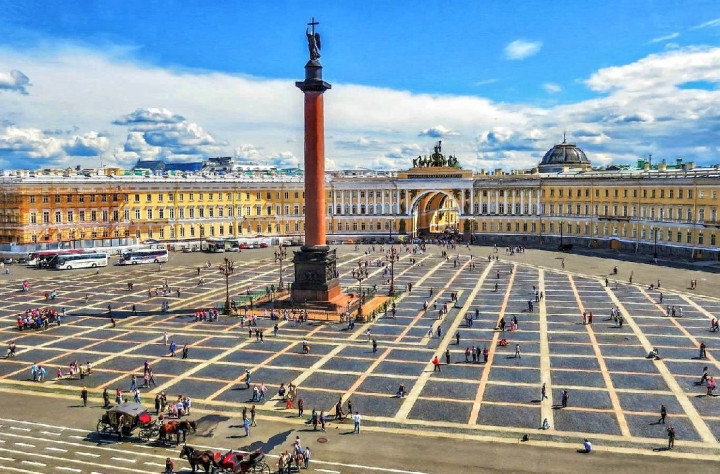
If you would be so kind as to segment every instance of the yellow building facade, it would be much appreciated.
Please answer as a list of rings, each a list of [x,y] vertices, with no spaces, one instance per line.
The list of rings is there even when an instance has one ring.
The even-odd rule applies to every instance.
[[[554,245],[560,241],[590,248],[609,248],[716,259],[720,227],[719,213],[720,173],[716,168],[695,169],[689,164],[674,168],[641,166],[636,169],[593,170],[570,168],[557,172],[476,172],[448,166],[415,167],[399,172],[336,172],[327,174],[328,241],[363,237],[384,239],[400,235],[432,237],[452,233],[487,244]],[[234,174],[135,175],[118,173],[65,173],[17,173],[0,177],[0,243],[39,248],[128,245],[150,239],[180,245],[208,237],[263,238],[300,238],[304,231],[304,201],[302,176],[278,173]]]

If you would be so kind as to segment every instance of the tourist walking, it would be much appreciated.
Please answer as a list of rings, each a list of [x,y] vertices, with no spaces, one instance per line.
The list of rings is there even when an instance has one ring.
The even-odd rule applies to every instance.
[[[665,420],[667,415],[667,411],[665,405],[663,404],[661,405],[660,414],[660,419],[658,420],[658,424],[659,423],[665,424]]]
[[[671,426],[667,428],[668,440],[668,449],[672,449],[674,447],[675,435],[675,431],[673,426]]]
[[[353,433],[355,433],[360,434],[361,416],[357,410],[353,416],[354,428]]]
[[[83,402],[83,406],[86,407],[87,407],[88,394],[88,391],[86,387],[83,387],[83,388],[81,392],[81,398]]]
[[[566,408],[568,403],[569,395],[567,390],[563,390],[561,400],[561,404],[562,408]]]

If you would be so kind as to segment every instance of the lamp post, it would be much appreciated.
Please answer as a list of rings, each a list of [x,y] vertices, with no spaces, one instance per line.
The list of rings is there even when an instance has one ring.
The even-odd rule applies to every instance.
[[[562,250],[563,242],[563,229],[564,221],[562,220],[559,221],[560,231],[560,246]]]
[[[658,232],[660,229],[659,227],[655,226],[651,228],[654,234],[654,258],[656,259],[658,255],[657,250],[657,242]]]
[[[279,245],[277,250],[274,252],[275,260],[279,265],[279,289],[281,292],[284,288],[283,275],[283,262],[287,257],[287,252],[285,248],[281,245]]]
[[[226,285],[226,293],[225,310],[226,314],[229,314],[231,305],[230,306],[229,287],[229,276],[234,273],[234,262],[227,257],[225,257],[223,263],[218,267],[221,274],[225,277]]]
[[[389,290],[388,295],[392,297],[395,293],[394,284],[394,262],[397,258],[397,251],[395,247],[391,245],[391,248],[389,256],[391,268],[391,277],[390,286]]]
[[[363,304],[362,283],[368,276],[368,270],[364,266],[362,261],[358,261],[358,268],[354,271],[353,276],[358,282],[359,288],[359,299],[358,316],[361,317],[363,316],[363,312],[362,308]]]

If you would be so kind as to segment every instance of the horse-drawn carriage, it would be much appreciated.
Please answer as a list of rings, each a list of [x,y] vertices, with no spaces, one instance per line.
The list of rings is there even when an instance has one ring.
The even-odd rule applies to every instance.
[[[233,451],[222,453],[209,450],[202,451],[192,447],[184,445],[180,453],[180,458],[186,457],[194,473],[198,467],[203,467],[206,473],[221,474],[270,474],[271,470],[265,460],[265,456],[260,449],[250,453],[244,453]]]
[[[159,433],[159,427],[155,421],[154,423],[151,416],[139,403],[125,403],[108,409],[98,421],[97,426],[97,433],[102,434],[117,433],[120,441],[127,436],[132,436],[133,432],[139,428],[138,436],[141,440],[146,441]]]

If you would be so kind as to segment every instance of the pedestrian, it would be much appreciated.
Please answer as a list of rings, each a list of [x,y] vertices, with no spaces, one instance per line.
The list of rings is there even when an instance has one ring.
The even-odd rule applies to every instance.
[[[304,466],[306,470],[309,469],[309,465],[311,457],[311,453],[310,448],[306,446],[306,447],[303,454],[304,462]]]
[[[168,344],[168,336],[167,332],[164,332],[163,335],[163,343],[166,347]]]
[[[562,408],[566,408],[567,406],[569,395],[567,390],[563,390],[561,400],[561,404]]]
[[[542,384],[541,393],[541,401],[548,399],[547,393],[546,390],[546,383],[544,383]]]
[[[446,364],[449,365],[451,364],[451,357],[450,350],[448,349],[446,349],[445,356],[446,360]]]
[[[156,415],[159,415],[161,407],[161,398],[159,392],[156,396],[154,401],[155,405]]]
[[[133,303],[131,307],[131,314],[133,315],[137,315],[136,306],[137,305]]]
[[[516,342],[515,353],[514,357],[517,358],[521,358],[520,349],[520,344]]]
[[[701,359],[705,359],[707,358],[706,349],[706,344],[702,341],[701,341],[699,349],[699,358]]]
[[[440,325],[439,325],[437,329],[437,335],[438,339],[440,339],[442,334],[442,329]]]
[[[103,408],[108,408],[110,405],[109,394],[107,388],[104,388],[102,396],[103,396],[103,401],[104,403]]]
[[[245,380],[246,386],[249,390],[250,387],[250,385],[251,375],[249,369],[246,369],[245,372]]]
[[[377,342],[376,338],[373,338],[372,341],[372,352],[375,353],[377,352]]]
[[[456,331],[456,335],[455,337],[456,341],[456,345],[460,346],[460,335],[459,330],[457,333]]]
[[[440,365],[440,363],[437,356],[436,355],[432,361],[432,362],[434,366],[434,371],[436,371],[441,372]]]
[[[171,340],[169,347],[170,353],[170,357],[175,357],[176,345],[173,340],[172,342]]]
[[[675,435],[675,431],[673,426],[671,426],[667,428],[668,440],[668,449],[672,449],[674,447]]]
[[[357,433],[358,434],[360,433],[361,417],[361,416],[357,410],[353,416],[354,428],[353,433]]]
[[[298,416],[301,417],[303,416],[304,408],[304,400],[301,398],[299,398],[298,401]]]
[[[325,424],[326,422],[324,415],[324,411],[321,411],[319,417],[319,419],[322,431],[325,432],[326,430]]]
[[[182,352],[182,359],[187,359],[188,357],[188,350],[189,350],[187,345],[186,343],[183,347]]]
[[[88,391],[86,387],[83,387],[82,391],[81,392],[81,398],[83,402],[83,406],[87,408]]]
[[[251,427],[253,427],[257,426],[256,423],[256,406],[254,405],[253,404],[250,411],[251,421]]]
[[[243,427],[245,431],[245,437],[249,437],[250,433],[250,429],[251,421],[246,417],[244,417],[243,422]]]
[[[661,405],[660,414],[660,419],[658,420],[658,424],[659,423],[665,424],[665,420],[667,415],[667,411],[665,405],[663,404]]]

